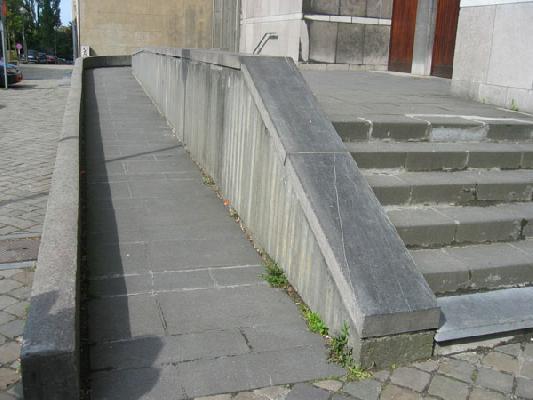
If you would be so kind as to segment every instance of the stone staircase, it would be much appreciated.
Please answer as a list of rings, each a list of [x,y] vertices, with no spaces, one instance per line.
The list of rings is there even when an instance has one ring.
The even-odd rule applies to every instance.
[[[364,139],[349,129],[337,129],[343,140],[364,174],[414,258],[416,264],[437,296],[442,312],[441,326],[436,337],[437,342],[446,342],[519,330],[533,327],[533,252],[533,125],[510,125],[503,129],[501,122],[480,139],[479,135],[466,129],[457,136],[461,143],[448,136],[448,141],[436,141],[432,136],[421,139],[417,132],[410,136],[404,126],[401,135],[391,135],[387,138]]]

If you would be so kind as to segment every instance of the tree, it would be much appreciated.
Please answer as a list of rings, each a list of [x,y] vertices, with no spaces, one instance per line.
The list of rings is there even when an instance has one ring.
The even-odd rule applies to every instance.
[[[7,0],[8,17],[7,18],[7,26],[9,46],[7,46],[13,49],[16,42],[22,43],[23,35],[23,31],[26,38],[28,49],[38,45],[36,25],[36,14],[34,0]]]
[[[47,50],[49,52],[55,52],[57,41],[56,30],[61,25],[60,14],[60,0],[37,0],[38,32],[40,47]]]
[[[16,43],[22,43],[23,39],[23,31],[26,39],[27,48],[44,51],[50,54],[54,54],[63,57],[68,58],[72,57],[72,26],[61,26],[60,13],[60,0],[7,0],[8,14],[7,25],[9,48],[13,49]]]
[[[57,37],[57,43],[56,56],[68,59],[72,58],[73,53],[72,32],[72,23],[69,23],[69,26],[62,26],[58,28],[56,33]]]

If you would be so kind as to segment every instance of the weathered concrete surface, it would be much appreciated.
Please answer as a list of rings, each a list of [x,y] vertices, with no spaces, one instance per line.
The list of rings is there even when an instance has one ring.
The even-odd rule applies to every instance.
[[[221,396],[196,398],[196,400],[263,400],[267,399],[286,400],[309,400],[313,399],[350,400],[397,400],[401,399],[490,400],[517,399],[533,399],[533,345],[527,342],[507,344],[504,340],[498,342],[497,346],[490,350],[468,351],[459,352],[436,359],[432,359],[392,369],[379,370],[370,377],[359,381],[347,382],[331,379],[294,385],[271,387],[245,392],[226,394]]]
[[[476,7],[462,7],[459,17],[455,50],[452,86],[454,92],[463,96],[509,108],[516,107],[522,111],[533,112],[533,89],[531,85],[533,74],[530,68],[523,68],[533,62],[533,52],[527,39],[533,34],[533,29],[529,23],[533,17],[533,5],[529,2],[510,2],[510,4],[494,3]]]
[[[346,320],[351,325],[355,355],[369,361],[363,354],[379,354],[370,348],[379,342],[372,337],[432,329],[438,316],[433,297],[421,276],[416,273],[411,259],[349,154],[318,106],[295,65],[288,59],[248,57],[206,51],[154,49],[142,51],[133,56],[135,74],[191,152],[196,161],[211,174],[252,232],[255,240],[287,271],[289,279],[309,306],[321,314],[332,329],[338,330]],[[160,77],[154,79],[153,71],[161,71]],[[204,120],[195,119],[195,115],[206,115]]]
[[[24,386],[24,398],[29,399],[76,399],[80,393],[79,303],[80,297],[79,288],[80,242],[80,138],[82,107],[82,83],[84,70],[88,68],[101,67],[117,64],[122,65],[129,62],[130,58],[126,57],[78,59],[73,70],[70,89],[63,119],[62,130],[57,152],[37,265],[32,291],[31,306],[24,332],[24,340],[21,352]]]
[[[514,288],[470,295],[442,297],[438,300],[443,312],[443,316],[436,340],[442,342],[467,337],[487,336],[494,333],[516,331],[523,329],[533,328],[533,317],[531,313],[531,305],[533,301],[533,288]]]
[[[88,221],[89,326],[92,399],[175,398],[184,399],[342,375],[344,370],[328,362],[323,338],[309,332],[294,303],[282,291],[268,287],[260,275],[263,271],[260,257],[212,190],[204,184],[199,170],[132,75],[128,67],[89,70],[85,83],[86,103],[85,114],[87,171]]]
[[[30,312],[24,331],[24,339],[21,355],[24,385],[24,398],[29,399],[76,399],[79,395],[79,333],[78,328],[79,284],[78,280],[79,264],[79,145],[83,63],[81,59],[76,62],[72,75],[71,86],[63,120],[61,139],[58,148],[39,253],[38,266],[34,279]]]
[[[90,2],[82,1],[76,1],[78,15],[74,15],[79,27],[79,45],[91,47],[93,56],[128,54],[143,46],[164,46],[212,47],[213,7],[213,2],[208,0],[157,0],[150,2],[142,0],[113,1],[101,0],[94,0]]]

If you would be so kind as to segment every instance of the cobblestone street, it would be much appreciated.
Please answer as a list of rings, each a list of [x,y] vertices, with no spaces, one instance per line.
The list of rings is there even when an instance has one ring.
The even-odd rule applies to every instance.
[[[65,103],[68,93],[70,68],[63,66],[23,66],[24,81],[7,91],[0,92],[0,239],[4,236],[39,236],[42,229],[51,175],[54,163],[57,141],[60,131]]]
[[[355,400],[417,400],[421,399],[444,400],[480,400],[533,399],[533,343],[501,345],[488,352],[464,352],[414,364],[410,366],[376,372],[371,378],[357,382],[346,383],[341,380],[327,380],[287,386],[280,386],[240,393],[199,398],[195,400]]]
[[[71,68],[67,66],[34,66],[24,65],[22,69],[25,77],[24,81],[7,91],[0,91],[0,400],[21,398],[20,369],[19,358],[25,319],[28,311],[34,264],[37,254],[46,208],[48,194],[65,104],[70,84],[69,79]]]

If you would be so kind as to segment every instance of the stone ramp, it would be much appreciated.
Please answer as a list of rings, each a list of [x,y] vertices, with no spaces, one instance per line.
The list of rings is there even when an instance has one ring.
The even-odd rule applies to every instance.
[[[343,374],[343,370],[328,363],[323,338],[309,332],[294,303],[283,291],[269,287],[260,276],[263,271],[260,258],[213,191],[204,185],[199,171],[127,68],[107,68],[87,71],[85,79],[85,148],[87,179],[87,257],[89,284],[90,387],[92,399],[182,399],[303,381]]]

